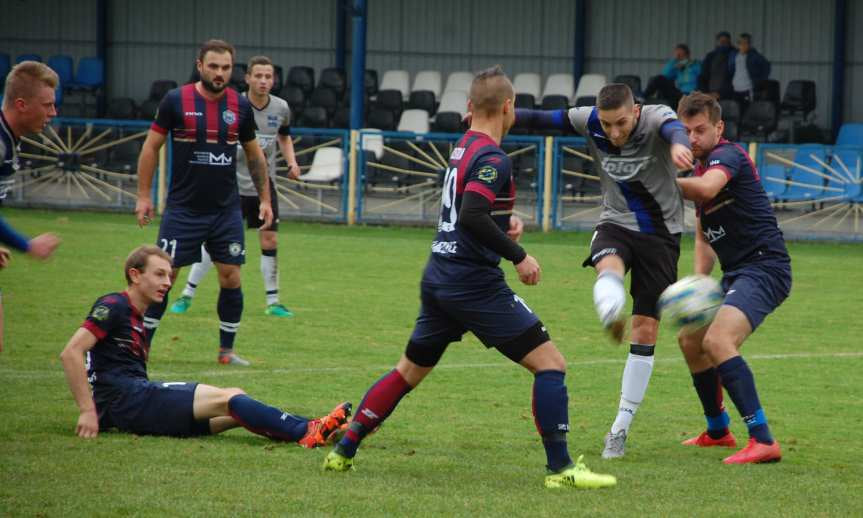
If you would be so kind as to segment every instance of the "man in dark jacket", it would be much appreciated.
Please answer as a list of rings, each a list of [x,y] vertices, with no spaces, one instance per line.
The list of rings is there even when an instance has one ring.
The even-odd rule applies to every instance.
[[[732,86],[734,91],[733,98],[739,101],[743,110],[754,99],[753,91],[761,81],[768,79],[771,67],[770,62],[751,45],[751,35],[747,33],[741,33],[738,40],[738,49],[732,50],[729,56],[729,63]]]
[[[731,44],[731,34],[726,31],[721,31],[716,36],[716,47],[706,55],[702,63],[702,69],[698,81],[698,89],[703,92],[708,93],[718,98],[729,98],[733,96],[732,78],[733,72],[730,65],[731,53],[737,51]]]

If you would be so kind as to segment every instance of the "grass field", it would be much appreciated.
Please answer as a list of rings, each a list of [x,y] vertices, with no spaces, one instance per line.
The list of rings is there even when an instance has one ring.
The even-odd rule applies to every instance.
[[[753,369],[770,425],[785,451],[781,464],[725,467],[720,461],[730,450],[683,448],[678,442],[704,428],[702,412],[671,331],[661,332],[652,384],[633,424],[626,457],[612,462],[599,459],[603,437],[616,412],[620,376],[628,348],[609,345],[598,325],[591,302],[593,273],[580,267],[590,235],[581,233],[527,234],[526,247],[541,263],[545,277],[538,287],[513,286],[544,321],[568,361],[572,453],[583,453],[590,468],[618,476],[618,487],[600,491],[549,491],[542,487],[544,455],[530,415],[531,376],[471,337],[451,347],[436,371],[402,403],[381,431],[362,445],[353,474],[322,473],[320,468],[325,452],[269,441],[239,428],[217,437],[183,440],[104,433],[92,441],[74,437],[77,409],[64,381],[58,354],[98,295],[123,289],[122,261],[133,245],[154,242],[157,228],[137,229],[131,215],[4,210],[3,215],[16,227],[32,234],[52,229],[64,240],[54,259],[43,265],[16,254],[11,267],[0,275],[6,319],[6,347],[0,358],[0,516],[232,515],[453,516],[500,515],[775,516],[863,516],[863,455],[860,444],[863,415],[860,338],[863,333],[863,245],[791,243],[795,283],[791,296],[745,345],[744,354]],[[345,227],[310,224],[282,224],[280,250],[283,301],[298,314],[293,320],[266,318],[255,234],[247,234],[248,264],[244,271],[245,310],[237,350],[254,364],[248,369],[217,366],[216,278],[211,272],[186,316],[166,314],[151,350],[151,379],[199,381],[219,386],[242,386],[251,396],[300,414],[320,414],[344,398],[358,403],[367,387],[394,364],[404,348],[418,305],[418,282],[432,236],[431,229]],[[680,274],[691,272],[692,240],[684,239]],[[733,431],[743,440],[746,431],[732,406]]]

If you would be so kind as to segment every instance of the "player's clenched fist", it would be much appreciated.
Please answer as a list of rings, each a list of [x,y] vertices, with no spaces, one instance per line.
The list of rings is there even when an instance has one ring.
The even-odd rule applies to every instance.
[[[519,263],[515,265],[520,281],[527,285],[535,285],[539,283],[541,275],[541,269],[536,259],[529,255],[525,255],[527,256]]]

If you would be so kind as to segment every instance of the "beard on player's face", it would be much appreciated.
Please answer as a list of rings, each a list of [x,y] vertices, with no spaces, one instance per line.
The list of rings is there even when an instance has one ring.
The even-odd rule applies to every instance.
[[[220,93],[224,90],[227,85],[227,83],[223,81],[218,85],[208,78],[202,76],[201,81],[204,88],[208,91],[212,93],[216,93],[216,94]]]

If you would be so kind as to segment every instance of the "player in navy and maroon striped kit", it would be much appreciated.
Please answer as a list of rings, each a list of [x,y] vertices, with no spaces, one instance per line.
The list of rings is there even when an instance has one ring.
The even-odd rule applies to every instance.
[[[253,112],[247,99],[226,86],[232,70],[234,50],[229,43],[211,39],[200,48],[197,66],[202,80],[170,91],[161,102],[156,118],[143,146],[138,165],[139,182],[136,215],[141,226],[146,225],[154,215],[150,190],[159,150],[170,132],[173,144],[172,177],[165,211],[159,230],[158,245],[173,257],[175,268],[172,275],[177,276],[180,268],[201,261],[201,244],[205,246],[217,267],[221,289],[217,308],[220,321],[219,363],[249,365],[232,351],[243,308],[240,269],[245,260],[244,231],[236,177],[237,143],[243,146],[250,175],[259,194],[262,229],[269,228],[273,217],[267,180],[266,160],[256,138]],[[144,323],[152,338],[168,305],[164,300],[149,309]]]
[[[405,395],[419,384],[434,368],[450,343],[458,341],[469,330],[488,347],[493,347],[534,374],[533,403],[535,422],[547,454],[546,487],[598,488],[616,484],[615,477],[591,473],[581,462],[573,463],[568,454],[566,435],[569,429],[566,388],[564,381],[566,361],[551,340],[541,321],[509,287],[499,266],[500,258],[513,262],[523,284],[534,285],[540,281],[540,266],[518,243],[524,225],[513,213],[515,191],[510,159],[498,145],[514,122],[514,93],[512,85],[499,66],[477,74],[471,86],[469,108],[472,113],[471,128],[457,143],[451,155],[443,186],[441,213],[435,238],[421,284],[421,310],[404,354],[395,367],[369,389],[344,437],[326,459],[323,468],[338,471],[350,470],[360,441],[386,419]]]
[[[271,407],[251,398],[238,388],[220,388],[203,384],[184,382],[156,382],[148,380],[147,365],[151,343],[144,327],[144,313],[149,306],[163,301],[171,285],[171,258],[164,250],[152,245],[145,245],[132,250],[125,263],[126,291],[101,296],[94,304],[85,320],[69,341],[60,356],[69,386],[80,411],[76,429],[77,435],[86,438],[96,437],[99,432],[112,428],[136,434],[186,437],[218,433],[239,426],[275,440],[294,442],[308,448],[320,447],[345,423],[350,411],[350,403],[341,403],[327,416],[312,420]]]
[[[694,177],[677,179],[684,197],[696,202],[695,273],[709,275],[717,258],[723,271],[721,286],[725,293],[724,301],[712,324],[690,335],[680,337],[680,345],[688,365],[707,420],[707,430],[683,444],[701,446],[736,446],[736,441],[728,428],[729,418],[722,405],[722,386],[727,391],[747,426],[750,439],[746,447],[723,461],[728,464],[741,464],[780,461],[781,453],[779,443],[772,437],[758,395],[751,370],[738,351],[742,343],[789,294],[792,282],[790,258],[781,232],[755,166],[743,148],[722,138],[724,127],[718,102],[711,96],[696,91],[680,100],[678,114],[687,131],[697,163]]]

